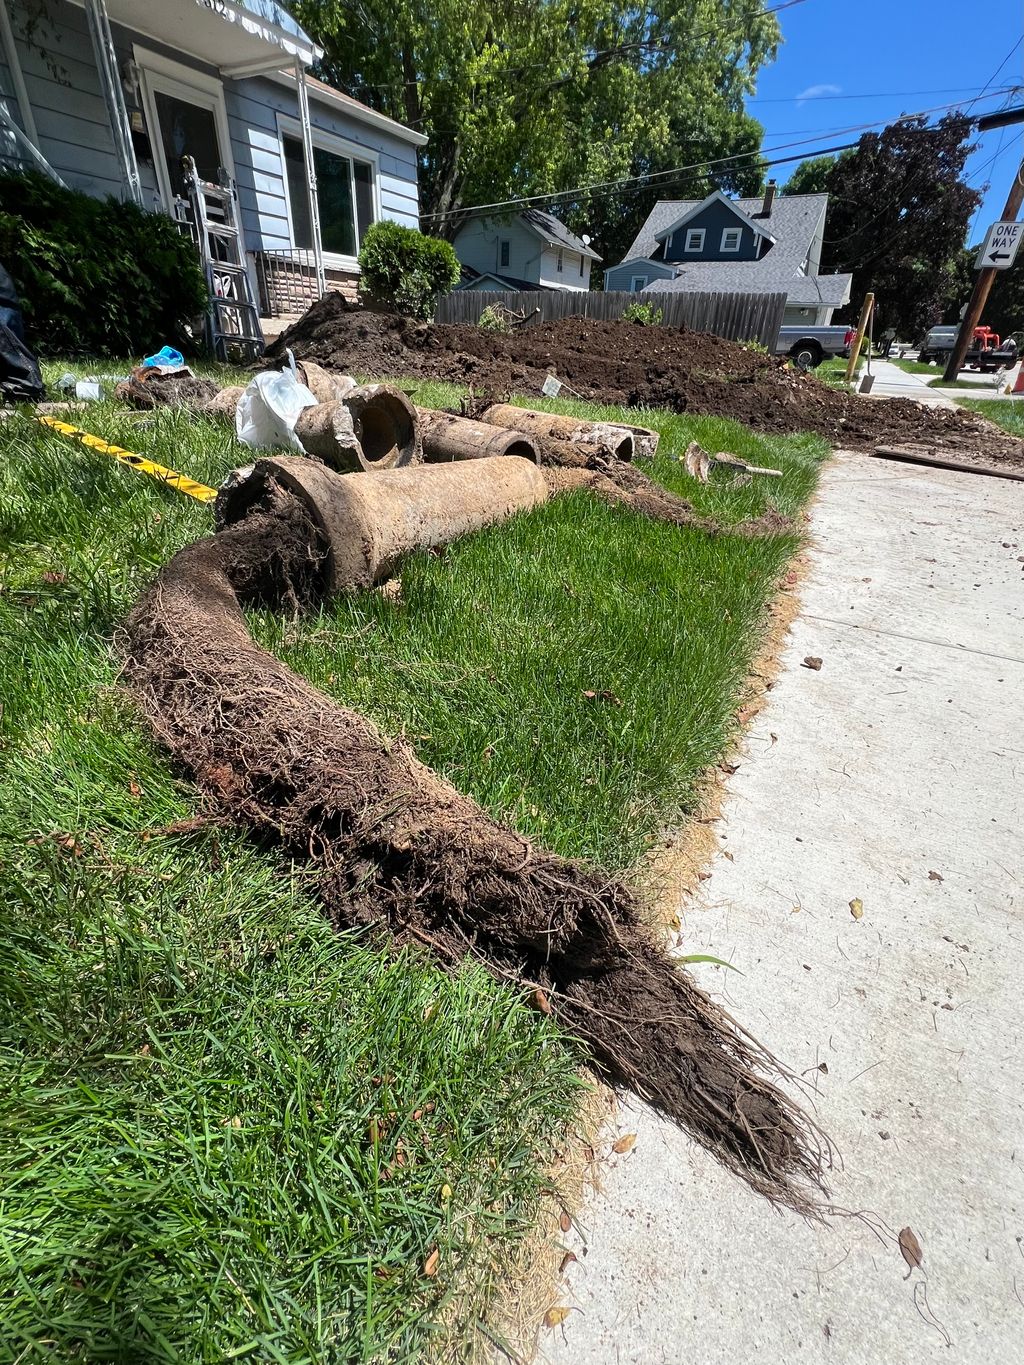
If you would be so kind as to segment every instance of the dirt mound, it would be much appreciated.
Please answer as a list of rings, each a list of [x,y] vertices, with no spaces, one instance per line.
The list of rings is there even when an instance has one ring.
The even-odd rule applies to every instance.
[[[732,418],[764,433],[814,432],[835,444],[855,448],[911,442],[972,454],[982,451],[987,462],[1008,462],[1024,468],[1024,445],[970,412],[925,408],[909,400],[878,400],[840,391],[773,358],[707,333],[578,318],[539,324],[500,334],[472,326],[446,326],[355,308],[337,294],[327,294],[277,340],[267,354],[280,358],[288,348],[329,368],[378,377],[443,379],[492,393],[536,393],[550,371],[583,397],[603,402],[656,407]]]
[[[365,718],[335,704],[251,640],[239,600],[293,600],[313,594],[324,547],[296,503],[275,490],[245,521],[182,550],[166,567],[126,622],[126,678],[140,696],[156,734],[218,807],[310,865],[325,913],[339,926],[365,926],[426,947],[453,964],[474,955],[498,977],[531,992],[537,1007],[555,1014],[584,1045],[601,1075],[652,1102],[767,1197],[809,1212],[822,1177],[822,1148],[813,1125],[763,1074],[770,1061],[651,940],[630,889],[607,876],[534,847],[420,763],[404,740],[386,738]]]

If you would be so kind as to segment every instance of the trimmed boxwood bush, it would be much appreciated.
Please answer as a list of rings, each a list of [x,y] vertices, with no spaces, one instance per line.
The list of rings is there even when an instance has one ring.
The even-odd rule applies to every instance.
[[[100,200],[62,187],[38,172],[0,175],[0,258],[18,287],[30,345],[41,354],[139,355],[151,353],[167,342],[184,349],[189,343],[185,327],[207,311],[207,289],[195,248],[166,216],[110,199]],[[199,335],[190,349],[203,343]]]
[[[388,220],[381,220],[371,225],[365,235],[358,259],[361,271],[360,289],[374,302],[402,313],[423,318],[431,318],[438,297],[451,289],[460,279],[460,266],[454,249],[450,243]]]

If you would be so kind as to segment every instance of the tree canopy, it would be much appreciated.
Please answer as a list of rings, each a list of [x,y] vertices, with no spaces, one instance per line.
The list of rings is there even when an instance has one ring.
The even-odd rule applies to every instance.
[[[428,136],[419,164],[423,227],[452,237],[472,206],[654,173],[759,148],[763,129],[743,109],[759,68],[774,56],[779,40],[778,22],[755,0],[513,0],[500,4],[477,0],[296,0],[293,11],[326,50],[321,74],[332,84]],[[761,188],[763,171],[756,156],[735,168],[681,176],[624,191],[577,196],[550,206],[580,231],[589,232],[606,263],[619,260],[655,200],[661,196],[701,197],[716,186],[753,194]]]
[[[965,282],[964,243],[973,212],[982,196],[964,181],[963,170],[971,150],[971,121],[963,115],[951,114],[931,125],[924,117],[906,118],[877,133],[863,134],[856,148],[835,158],[817,157],[801,164],[785,188],[787,193],[827,191],[830,197],[821,267],[823,272],[853,273],[850,315],[854,317],[867,290],[876,293],[877,327],[894,327],[903,336],[914,338],[961,303]]]

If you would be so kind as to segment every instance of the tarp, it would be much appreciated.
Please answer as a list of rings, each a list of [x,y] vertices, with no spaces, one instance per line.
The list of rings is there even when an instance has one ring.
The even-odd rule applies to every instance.
[[[7,326],[0,322],[0,400],[8,403],[40,401],[44,396],[44,387],[38,363],[23,341]]]

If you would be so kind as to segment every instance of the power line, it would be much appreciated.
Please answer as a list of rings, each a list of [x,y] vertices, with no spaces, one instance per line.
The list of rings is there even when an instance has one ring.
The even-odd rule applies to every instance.
[[[765,158],[765,154],[805,145],[816,137],[717,158],[657,172],[579,187],[573,189],[539,194],[474,206],[458,213],[461,218],[479,217],[486,212],[527,207],[535,204],[566,200],[571,202],[599,191],[623,191],[632,185],[640,189],[665,188],[662,178],[734,162]],[[849,143],[840,147],[808,150],[798,155],[764,163],[771,166],[855,147],[858,143]],[[862,133],[888,124],[885,119],[819,133],[815,137],[853,133]],[[902,116],[899,122],[957,108],[959,103],[944,105]],[[424,222],[451,216],[450,211],[419,215]]]
[[[981,93],[967,105],[965,112],[969,111],[973,104],[977,102],[997,77],[1003,68],[1024,41],[1024,33],[1017,39],[999,65],[982,88]]]
[[[752,97],[745,100],[746,104],[775,103],[816,103],[824,101],[839,101],[887,98],[905,98],[944,93],[960,93],[966,95],[976,92],[978,99],[988,89],[988,84],[980,87],[952,87],[927,90],[805,96],[777,97]],[[1024,88],[1018,85],[1010,85],[991,92],[993,96],[1005,93],[1011,93]]]

